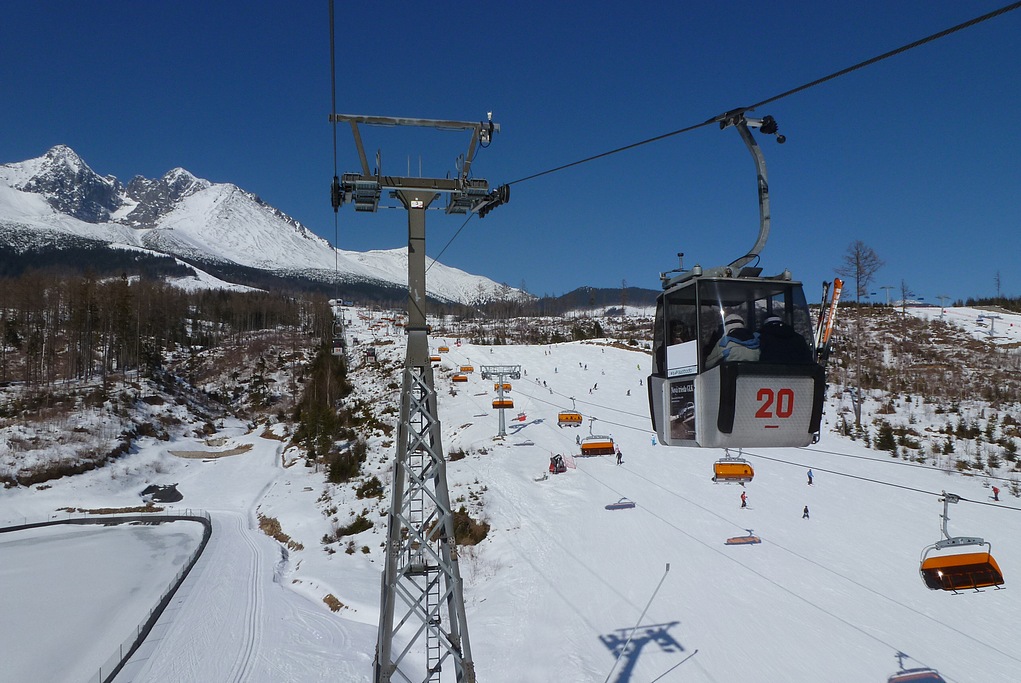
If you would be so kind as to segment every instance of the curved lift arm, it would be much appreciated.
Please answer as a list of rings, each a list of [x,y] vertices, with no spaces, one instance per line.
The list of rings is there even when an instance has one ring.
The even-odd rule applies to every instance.
[[[758,257],[768,238],[770,227],[770,216],[767,172],[763,153],[748,128],[758,128],[765,134],[775,135],[778,143],[783,144],[787,139],[778,133],[778,126],[772,116],[766,116],[762,118],[751,118],[744,116],[747,109],[741,108],[720,115],[706,122],[718,122],[721,130],[731,126],[736,127],[753,158],[756,168],[760,223],[759,234],[753,246],[747,253],[726,266],[716,267],[704,270],[698,266],[689,271],[684,271],[682,267],[660,275],[664,289],[677,283],[699,276],[721,276],[730,277],[746,265]],[[681,273],[671,278],[670,273]]]
[[[941,500],[944,506],[944,511],[941,517],[942,522],[941,527],[943,538],[933,544],[933,548],[938,550],[950,547],[965,545],[989,545],[984,539],[977,537],[953,537],[948,533],[947,524],[949,520],[948,509],[948,504],[952,503],[957,504],[960,500],[961,496],[943,491]]]
[[[778,127],[772,116],[766,116],[760,119],[746,117],[743,110],[737,110],[718,117],[721,130],[731,126],[736,127],[741,137],[752,156],[756,167],[758,200],[760,220],[760,230],[756,241],[747,254],[730,263],[727,268],[738,270],[758,257],[768,238],[770,227],[770,216],[767,171],[763,153],[749,130],[749,126],[759,128],[764,134],[777,134],[777,141],[782,144],[786,141],[785,137],[778,134]]]

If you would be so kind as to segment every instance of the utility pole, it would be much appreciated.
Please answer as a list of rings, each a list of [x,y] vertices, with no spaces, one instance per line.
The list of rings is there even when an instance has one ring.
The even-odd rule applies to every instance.
[[[621,286],[621,305],[620,328],[621,332],[619,337],[623,340],[626,339],[625,330],[627,295],[627,283],[626,279],[622,279]]]
[[[350,124],[361,163],[361,172],[334,176],[330,199],[336,212],[343,203],[353,203],[357,212],[376,212],[384,189],[408,212],[408,339],[390,504],[373,682],[476,683],[470,647],[441,435],[427,333],[426,304],[425,213],[440,194],[448,194],[446,214],[484,214],[510,199],[507,185],[490,192],[487,180],[472,178],[469,170],[478,146],[487,146],[500,126],[491,120],[476,122],[330,114],[330,122]],[[358,125],[409,126],[472,132],[467,154],[459,158],[456,177],[434,178],[382,175],[378,153],[374,171],[370,171]]]

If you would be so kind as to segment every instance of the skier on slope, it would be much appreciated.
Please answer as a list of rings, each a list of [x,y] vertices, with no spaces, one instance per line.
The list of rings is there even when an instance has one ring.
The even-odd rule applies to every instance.
[[[741,502],[741,508],[746,508],[747,506],[747,496],[746,492],[743,491],[740,496]]]

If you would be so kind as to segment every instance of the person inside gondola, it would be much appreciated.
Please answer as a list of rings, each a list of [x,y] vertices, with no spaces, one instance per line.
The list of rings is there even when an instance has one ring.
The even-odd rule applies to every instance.
[[[687,325],[680,321],[676,321],[671,324],[670,345],[680,344],[691,340],[694,336]]]
[[[742,317],[736,313],[731,313],[726,316],[724,324],[724,334],[716,344],[712,347],[706,360],[705,367],[710,368],[724,361],[757,361],[760,357],[758,336],[748,330]]]
[[[760,354],[759,358],[760,362],[791,364],[797,364],[808,363],[812,361],[812,352],[804,337],[800,334],[790,325],[785,323],[777,315],[767,318],[759,331],[759,346]]]

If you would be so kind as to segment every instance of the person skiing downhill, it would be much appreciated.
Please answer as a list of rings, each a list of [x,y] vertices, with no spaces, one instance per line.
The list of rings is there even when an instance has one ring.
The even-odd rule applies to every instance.
[[[809,519],[809,509],[807,505],[804,507],[803,514],[803,519]]]
[[[807,482],[809,486],[813,485],[813,473],[811,469],[809,469],[807,473],[807,476],[808,480]]]
[[[998,494],[999,496],[999,488],[995,486],[992,487],[993,496],[993,500],[995,501],[999,501]]]
[[[740,497],[741,499],[741,508],[746,508],[747,506],[747,497],[746,492],[742,492]]]

